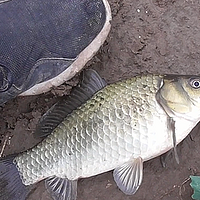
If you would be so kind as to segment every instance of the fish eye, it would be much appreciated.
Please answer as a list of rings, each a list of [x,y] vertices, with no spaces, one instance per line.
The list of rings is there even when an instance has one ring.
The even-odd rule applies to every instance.
[[[190,84],[193,88],[197,89],[200,88],[200,79],[192,79],[190,80]]]

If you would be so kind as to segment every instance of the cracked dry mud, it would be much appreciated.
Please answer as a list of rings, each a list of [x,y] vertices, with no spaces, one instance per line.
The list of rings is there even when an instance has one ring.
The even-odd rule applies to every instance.
[[[199,0],[112,0],[108,0],[111,6],[113,16],[112,29],[105,43],[98,53],[87,65],[97,70],[100,74],[109,83],[130,77],[139,73],[180,74],[200,74],[200,4]],[[113,180],[111,171],[97,176],[85,179],[81,179],[78,184],[78,200],[105,200],[103,199],[115,200],[187,200],[191,199],[192,190],[189,185],[190,181],[188,177],[192,174],[200,175],[200,135],[199,124],[190,134],[178,147],[178,151],[180,159],[180,165],[176,164],[173,156],[168,157],[166,169],[160,165],[160,158],[156,158],[149,161],[144,164],[144,176],[142,184],[137,193],[133,196],[127,196],[120,192]],[[33,139],[32,135],[37,122],[41,115],[63,95],[68,93],[72,85],[78,81],[76,77],[73,80],[43,95],[28,97],[19,97],[7,103],[4,108],[0,108],[1,115],[0,118],[0,155],[6,155],[26,150],[40,141]],[[28,198],[28,200],[49,200],[51,199],[44,187],[44,182],[37,184],[35,189]]]

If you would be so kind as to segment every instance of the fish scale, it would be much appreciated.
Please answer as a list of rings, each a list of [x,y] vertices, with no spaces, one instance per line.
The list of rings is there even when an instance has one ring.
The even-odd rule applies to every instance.
[[[31,150],[15,158],[15,161],[24,183],[26,185],[32,184],[47,177],[54,175],[61,177],[65,177],[72,180],[81,177],[85,177],[98,174],[112,169],[127,161],[132,157],[143,157],[142,153],[148,150],[149,129],[149,125],[152,125],[154,118],[162,115],[166,117],[165,113],[155,99],[155,95],[160,86],[162,76],[148,75],[120,82],[113,85],[108,86],[97,93],[83,105],[73,112],[41,143]]]

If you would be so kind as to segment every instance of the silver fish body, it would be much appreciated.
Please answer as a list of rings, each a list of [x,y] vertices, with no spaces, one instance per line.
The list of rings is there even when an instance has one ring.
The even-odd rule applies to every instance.
[[[55,129],[51,135],[36,147],[31,150],[24,153],[15,159],[22,178],[25,185],[32,184],[47,177],[54,175],[61,177],[65,177],[72,180],[82,177],[87,177],[111,170],[119,166],[133,158],[141,157],[145,161],[157,156],[165,152],[173,147],[172,134],[168,129],[167,124],[168,117],[165,111],[157,101],[155,97],[162,84],[163,76],[147,75],[137,77],[110,85],[100,91],[85,104],[75,111],[68,117]],[[181,126],[176,126],[176,133],[177,141],[180,142],[190,131],[194,127],[194,122],[184,122],[184,119],[175,118],[176,122]],[[182,125],[185,123],[187,124],[186,128]]]
[[[19,173],[23,185],[27,186],[50,177],[57,177],[62,180],[71,180],[71,188],[77,188],[72,183],[80,178],[89,177],[114,169],[114,178],[119,188],[126,194],[134,194],[141,183],[142,177],[142,162],[160,155],[174,147],[187,136],[200,119],[200,77],[196,76],[171,76],[153,75],[149,74],[134,77],[134,78],[122,81],[106,86],[95,94],[81,106],[74,110],[39,144],[35,147],[15,157],[13,161]],[[53,179],[46,183],[54,193],[59,188],[55,185],[61,181]],[[60,199],[76,199],[76,192],[68,196]],[[58,190],[57,197],[61,191],[64,196],[65,190]]]

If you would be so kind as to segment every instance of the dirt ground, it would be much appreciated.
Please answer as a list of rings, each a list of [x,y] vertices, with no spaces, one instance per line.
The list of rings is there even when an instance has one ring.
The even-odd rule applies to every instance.
[[[113,20],[112,23],[112,29],[107,40],[96,56],[86,65],[97,70],[100,74],[109,83],[130,77],[136,74],[149,72],[163,74],[199,74],[200,68],[200,5],[198,0],[108,0],[112,9]],[[180,165],[177,164],[173,156],[168,157],[166,168],[162,168],[159,157],[144,163],[144,175],[142,184],[137,193],[133,196],[126,196],[119,190],[113,180],[112,172],[105,173],[94,177],[80,180],[78,184],[78,200],[161,200],[187,200],[191,199],[192,190],[189,185],[189,175],[200,175],[200,138],[199,136],[200,126],[197,126],[192,132],[178,147],[178,151],[180,159]],[[68,93],[69,85],[74,84],[73,80],[43,95],[28,97],[19,97],[7,103],[4,107],[0,108],[0,155],[2,156],[26,150],[36,144],[38,140],[33,139],[32,133],[33,133],[37,122],[41,115],[63,95]],[[49,200],[51,199],[44,187],[44,182],[38,183],[35,190],[28,198],[28,200]]]

